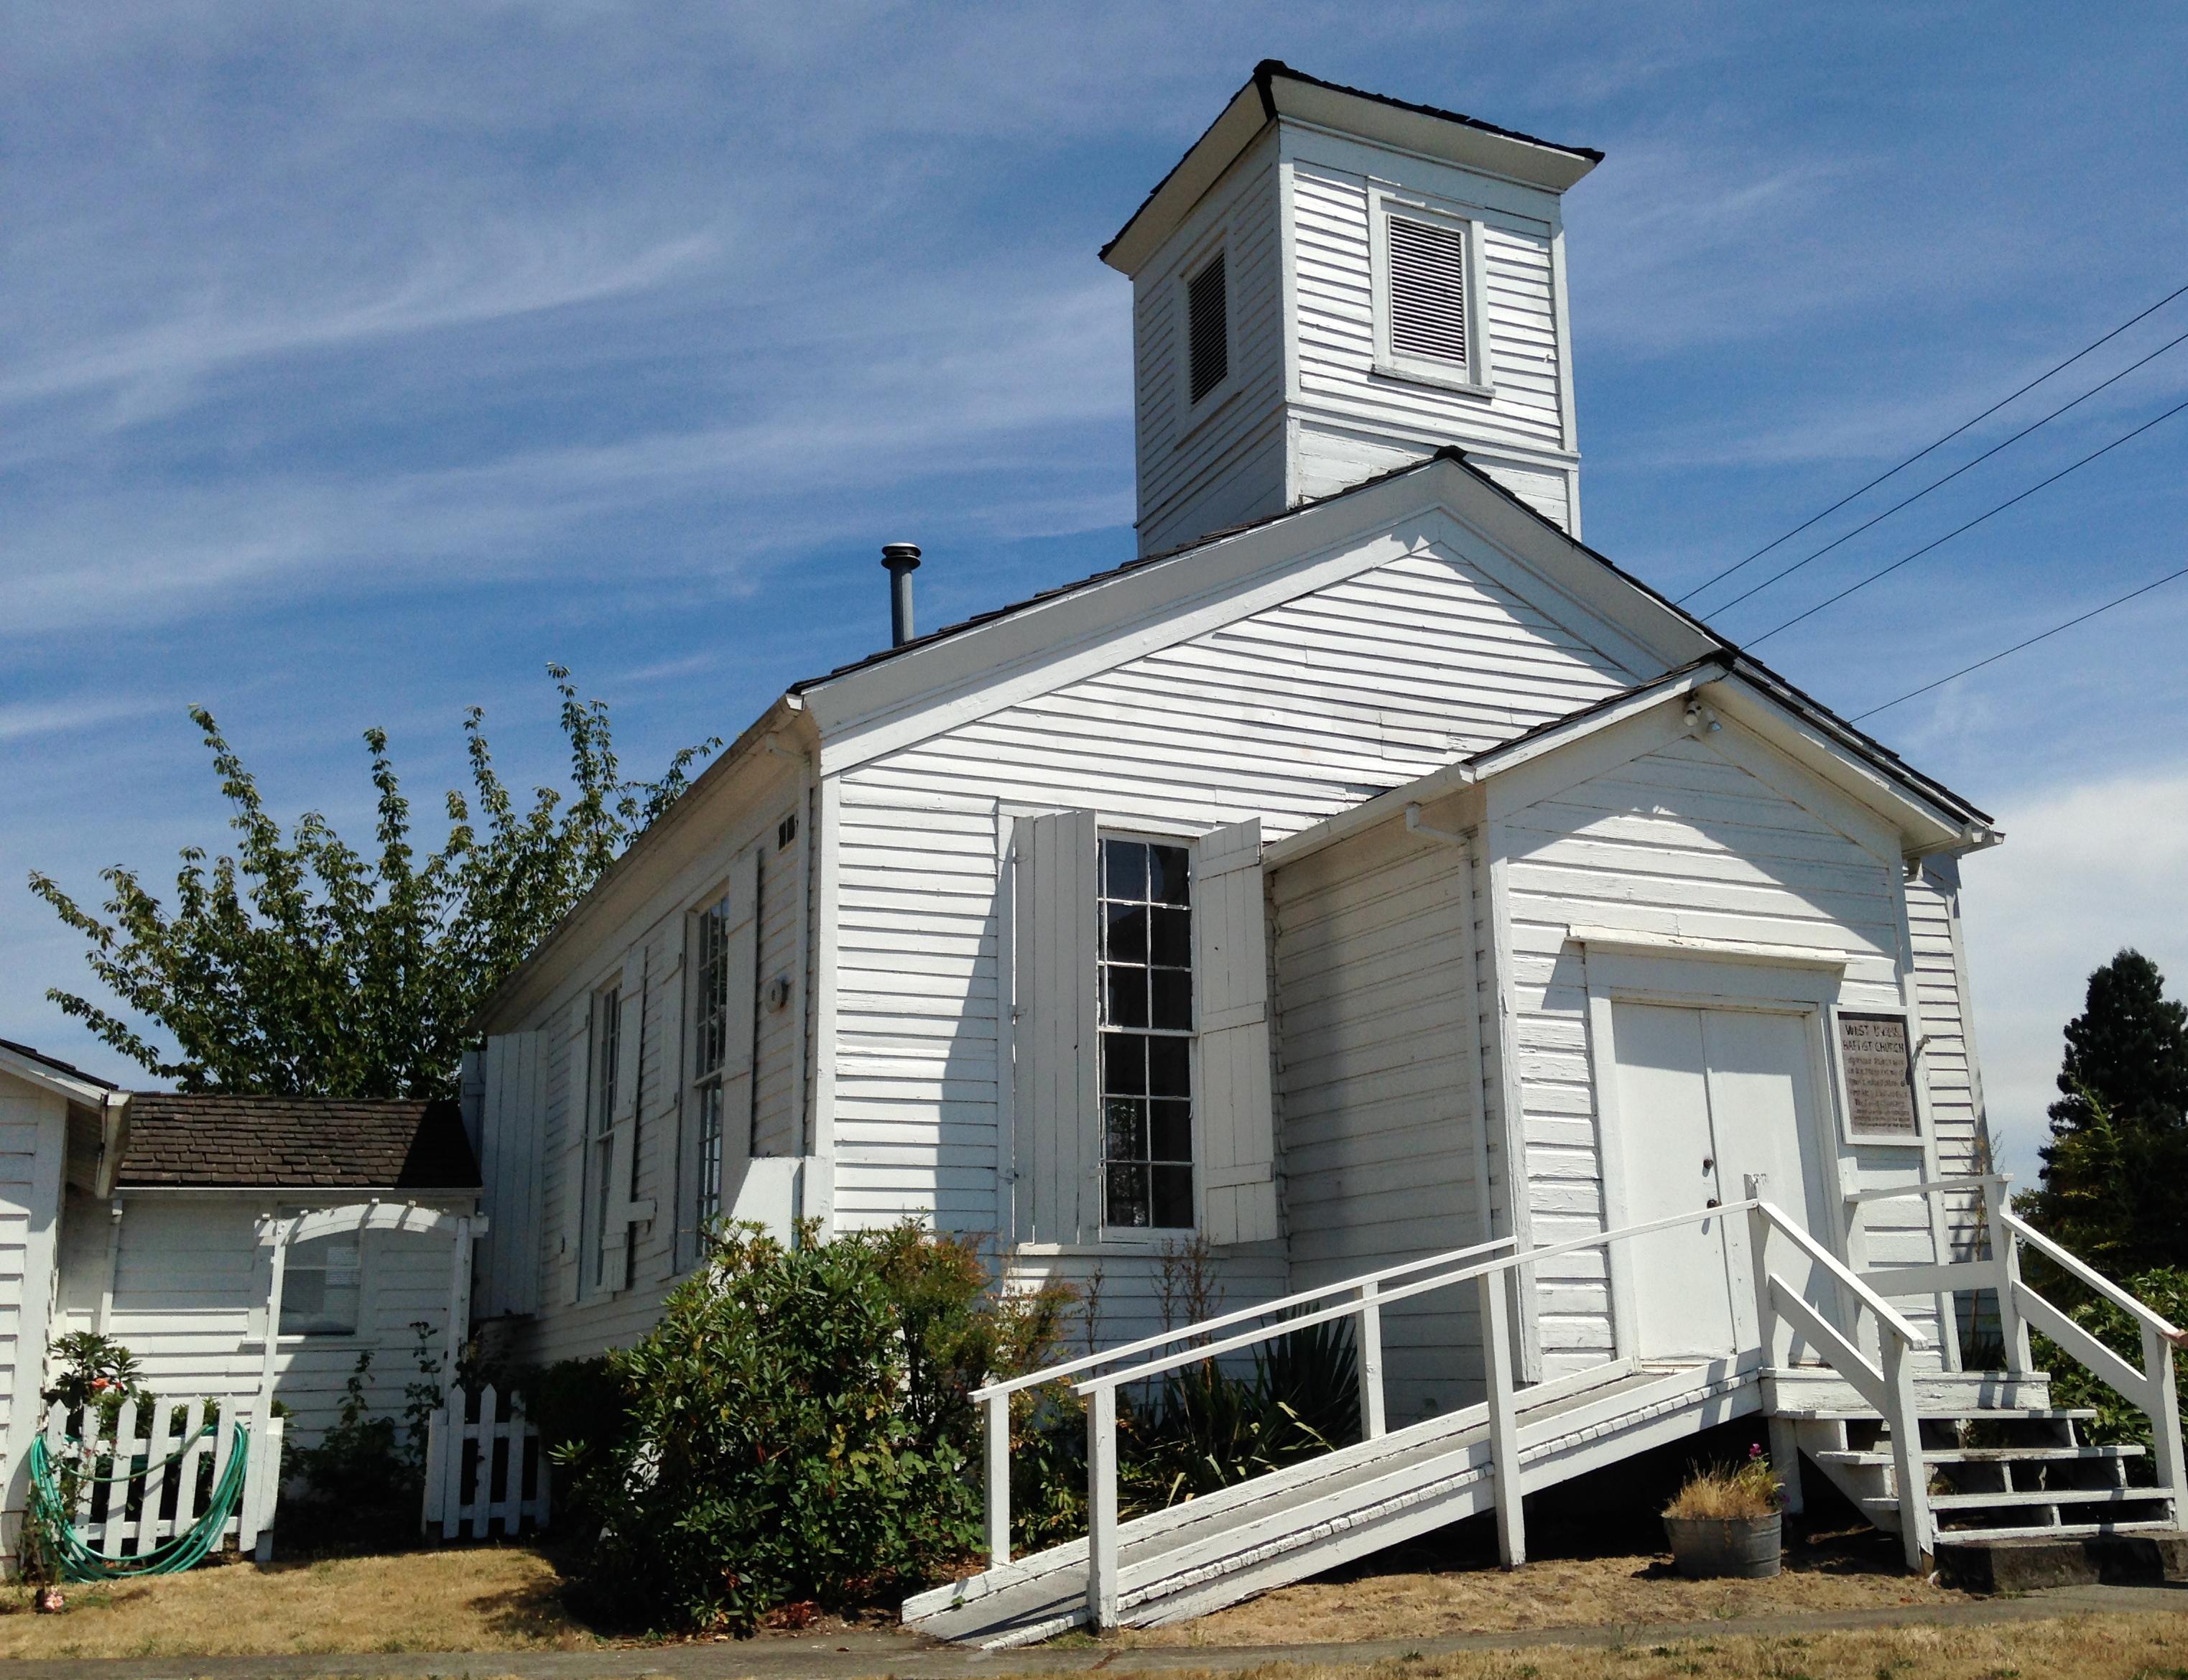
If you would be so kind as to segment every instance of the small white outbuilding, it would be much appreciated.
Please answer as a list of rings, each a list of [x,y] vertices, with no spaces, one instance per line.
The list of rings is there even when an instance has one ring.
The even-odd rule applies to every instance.
[[[287,1442],[309,1446],[336,1420],[355,1376],[373,1415],[400,1414],[423,1357],[441,1377],[468,1322],[469,1234],[480,1191],[476,1158],[455,1102],[379,1102],[129,1092],[26,1046],[0,1041],[0,1450],[5,1478],[0,1568],[11,1566],[26,1499],[28,1447],[40,1424],[52,1341],[71,1331],[102,1331],[137,1356],[147,1390],[161,1397],[218,1399],[242,1416],[268,1392],[288,1408]],[[334,1228],[317,1237],[296,1218],[321,1210]]]

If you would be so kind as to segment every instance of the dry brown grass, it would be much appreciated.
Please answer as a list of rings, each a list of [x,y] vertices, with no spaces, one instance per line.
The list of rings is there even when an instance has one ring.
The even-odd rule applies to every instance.
[[[2188,1676],[2188,1615],[2170,1613],[2075,1616],[1981,1626],[1926,1626],[1788,1637],[1709,1638],[1652,1643],[1641,1638],[1616,1647],[1542,1647],[1403,1659],[1373,1665],[1281,1664],[1230,1673],[1225,1680],[1683,1680],[1699,1675],[1715,1680],[2180,1680]],[[1164,1680],[1187,1680],[1209,1671],[1177,1671]]]
[[[257,1567],[233,1564],[123,1585],[68,1587],[68,1610],[59,1615],[33,1615],[23,1589],[9,1587],[0,1599],[0,1657],[102,1657],[584,1649],[602,1643],[561,1611],[555,1569],[540,1554],[526,1548],[488,1547],[374,1557],[341,1558]]]
[[[1511,1573],[1482,1562],[1410,1570],[1393,1566],[1288,1587],[1177,1626],[1134,1631],[1123,1637],[1141,1644],[1269,1645],[1360,1639],[1427,1638],[1480,1631],[1521,1631],[1567,1626],[1629,1626],[1911,1604],[1936,1605],[1965,1601],[1966,1597],[1905,1574],[1865,1535],[1847,1544],[1794,1548],[1780,1576],[1762,1580],[1689,1581],[1672,1573],[1667,1556],[1638,1555],[1542,1559]]]

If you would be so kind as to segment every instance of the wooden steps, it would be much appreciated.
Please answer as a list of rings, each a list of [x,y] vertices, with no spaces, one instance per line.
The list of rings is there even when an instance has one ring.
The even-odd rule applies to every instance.
[[[2148,1450],[2140,1446],[2079,1446],[1938,1449],[1926,1448],[1921,1455],[1924,1463],[1933,1465],[2030,1463],[2083,1462],[2146,1457]],[[1813,1455],[1817,1462],[1850,1466],[1887,1468],[1893,1462],[1888,1451],[1826,1451]]]
[[[2000,1402],[1935,1413],[1924,1407],[1920,1456],[1937,1545],[1979,1546],[2040,1539],[2077,1543],[2115,1534],[2170,1534],[2178,1523],[2169,1488],[2130,1481],[2146,1469],[2151,1455],[2141,1446],[2086,1444],[2079,1433],[2097,1414],[2089,1409],[2035,1405],[2027,1395],[1990,1386]],[[1871,1522],[1889,1531],[1899,1531],[1901,1506],[1890,1428],[1874,1416],[1825,1406],[1796,1414],[1795,1434],[1805,1457],[1845,1492]],[[1965,1445],[1971,1426],[2005,1438]],[[1975,1388],[1982,1389],[1990,1378],[1979,1373]]]

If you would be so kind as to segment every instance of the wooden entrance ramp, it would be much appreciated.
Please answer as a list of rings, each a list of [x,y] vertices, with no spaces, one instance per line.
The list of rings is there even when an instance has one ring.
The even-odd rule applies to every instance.
[[[1157,1625],[1195,1616],[1477,1514],[1493,1514],[1507,1565],[1525,1561],[1523,1496],[1747,1414],[1767,1413],[1781,1470],[1804,1455],[1855,1499],[1874,1524],[1900,1535],[1909,1567],[1927,1570],[1938,1543],[2177,1532],[2188,1498],[2171,1361],[2173,1327],[2013,1216],[1997,1179],[1914,1185],[1895,1195],[1984,1191],[1996,1251],[1985,1260],[1857,1274],[1768,1201],[1754,1179],[1746,1200],[1523,1252],[1504,1239],[1351,1279],[984,1388],[990,1569],[907,1600],[903,1621],[939,1638],[988,1648],[1029,1644],[1077,1626]],[[1361,1359],[1362,1441],[1159,1511],[1117,1520],[1117,1391],[1304,1328],[1342,1318],[1352,1321]],[[1525,1269],[1580,1249],[1603,1248],[1693,1221],[1713,1221],[1754,1303],[1752,1346],[1722,1359],[1685,1361],[1615,1361],[1548,1383],[1515,1387],[1509,1333],[1511,1294]],[[1009,1406],[1016,1390],[1070,1379],[1087,1402],[1090,1533],[1022,1559],[1009,1557]],[[1393,1432],[1383,1428],[1379,1313],[1399,1299],[1470,1285],[1480,1292],[1487,1400]],[[2027,1327],[2033,1322],[2148,1413],[2155,1445],[2151,1452],[2089,1446],[2077,1433],[2091,1415],[2050,1407],[2048,1376],[2029,1362]],[[1961,1289],[1992,1291],[2005,1325],[2007,1371],[1950,1372],[1889,1298],[1920,1294],[1948,1302]],[[2027,1243],[2134,1316],[2146,1338],[2142,1371],[2104,1349],[2020,1279],[2017,1254]],[[1774,1267],[1774,1254],[1796,1259],[1796,1276],[1827,1278],[1836,1308],[1817,1305]]]
[[[1486,1404],[1435,1418],[1121,1524],[1118,1531],[1119,1620],[1129,1625],[1149,1626],[1192,1617],[1493,1508],[1497,1495]],[[1759,1409],[1761,1388],[1756,1372],[1703,1366],[1649,1368],[1620,1366],[1588,1373],[1587,1378],[1525,1390],[1517,1414],[1521,1486],[1531,1492],[1643,1449]],[[912,1598],[904,1605],[905,1621],[937,1637],[990,1647],[1020,1645],[1045,1638],[1088,1620],[1088,1542],[1080,1539]]]

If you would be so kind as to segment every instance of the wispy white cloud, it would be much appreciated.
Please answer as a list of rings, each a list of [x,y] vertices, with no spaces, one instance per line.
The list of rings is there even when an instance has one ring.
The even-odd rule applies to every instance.
[[[2188,764],[2159,763],[2129,776],[2061,786],[2012,801],[1999,813],[2007,843],[1965,865],[1965,910],[1987,1105],[2009,1170],[2027,1181],[2036,1171],[2035,1148],[2045,1139],[2067,1021],[2081,1012],[2087,975],[2125,946],[2139,949],[2166,970],[2172,995],[2188,995]]]
[[[349,277],[324,295],[299,296],[285,287],[246,299],[211,294],[176,301],[173,312],[140,329],[72,345],[0,378],[0,405],[121,387],[130,394],[115,412],[117,420],[139,420],[186,402],[190,381],[224,365],[509,319],[646,291],[702,263],[720,247],[717,236],[692,234],[631,252],[569,230],[511,227],[477,229],[462,249],[434,251],[382,279],[362,285]]]
[[[77,732],[170,709],[172,702],[147,697],[66,696],[40,701],[0,703],[0,741],[16,741]]]

